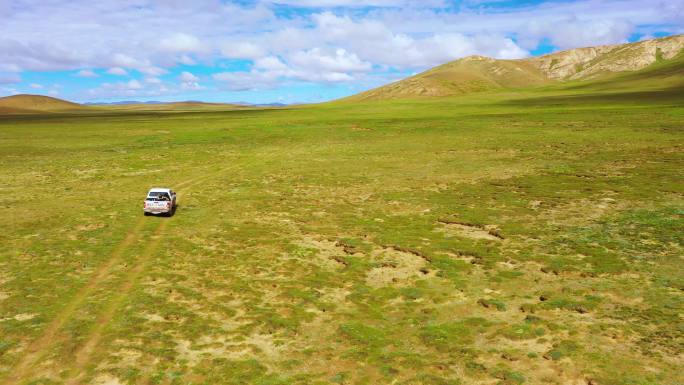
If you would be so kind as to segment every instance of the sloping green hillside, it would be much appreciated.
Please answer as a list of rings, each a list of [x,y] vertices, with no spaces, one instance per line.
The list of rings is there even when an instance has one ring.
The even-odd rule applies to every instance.
[[[510,60],[497,60],[480,56],[472,56],[463,59],[448,63],[407,79],[351,97],[352,100],[398,99],[419,96],[445,96],[458,95],[503,88],[510,88],[532,86],[545,84],[550,81],[535,68],[527,62]]]
[[[485,91],[525,88],[557,84],[567,84],[574,87],[579,80],[586,85],[590,82],[605,85],[618,84],[620,88],[637,81],[654,81],[658,84],[667,85],[680,80],[684,64],[680,53],[684,47],[684,35],[680,35],[628,44],[583,48],[565,51],[539,57],[519,60],[500,60],[478,56],[472,56],[451,62],[406,79],[347,98],[351,101],[401,99],[453,96]],[[654,84],[638,85],[652,87]]]

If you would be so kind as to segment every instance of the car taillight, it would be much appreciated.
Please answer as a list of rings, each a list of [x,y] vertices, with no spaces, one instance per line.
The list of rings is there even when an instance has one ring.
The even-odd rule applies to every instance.
[[[170,202],[166,202],[166,206],[167,208],[170,207],[171,203]]]
[[[147,207],[147,203],[145,200],[144,205],[143,207],[146,208]]]

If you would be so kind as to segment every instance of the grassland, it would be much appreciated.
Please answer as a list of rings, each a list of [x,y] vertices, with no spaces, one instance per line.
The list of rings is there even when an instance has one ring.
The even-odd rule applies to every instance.
[[[131,111],[1,116],[0,123],[0,382],[7,384],[442,384],[683,384],[683,334],[684,264],[682,251],[684,138],[684,93],[681,88],[605,94],[592,89],[555,87],[529,91],[518,90],[430,100],[332,104],[284,109],[187,112]],[[179,209],[173,218],[143,217],[141,205],[147,187],[168,185],[179,190]]]

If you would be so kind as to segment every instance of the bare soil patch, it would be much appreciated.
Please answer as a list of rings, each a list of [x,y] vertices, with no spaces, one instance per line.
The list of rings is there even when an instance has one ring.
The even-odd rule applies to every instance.
[[[441,231],[450,236],[457,236],[474,239],[479,239],[493,241],[500,241],[505,238],[499,234],[497,226],[493,225],[480,225],[442,219],[438,221],[443,226],[436,230]]]
[[[434,277],[436,272],[427,268],[427,260],[419,254],[401,250],[393,247],[387,247],[373,252],[372,257],[378,261],[379,266],[372,269],[368,272],[366,279],[366,284],[372,287],[393,286],[409,286],[415,279]]]

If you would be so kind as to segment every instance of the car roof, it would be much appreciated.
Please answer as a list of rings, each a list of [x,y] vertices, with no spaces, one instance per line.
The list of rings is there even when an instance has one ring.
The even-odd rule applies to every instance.
[[[151,188],[148,193],[151,192],[169,192],[172,190],[168,188]]]

